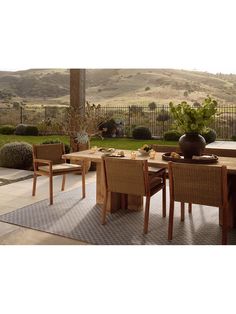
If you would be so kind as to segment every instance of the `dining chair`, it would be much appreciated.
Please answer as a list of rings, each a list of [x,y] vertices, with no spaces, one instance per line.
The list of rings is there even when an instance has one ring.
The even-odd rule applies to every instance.
[[[65,187],[66,173],[76,173],[80,172],[82,175],[82,197],[85,198],[85,169],[83,161],[81,165],[69,164],[61,157],[65,154],[64,144],[60,143],[57,144],[41,144],[33,145],[33,165],[34,169],[33,182],[32,196],[35,196],[36,192],[36,187],[37,179],[37,175],[49,177],[49,193],[50,205],[54,204],[53,203],[53,176],[62,175],[62,183],[61,190],[64,191]]]
[[[169,227],[168,225],[168,241],[172,240],[173,233],[174,205],[175,201],[183,203],[206,205],[207,206],[219,207],[222,211],[223,215],[222,228],[222,244],[227,244],[227,225],[228,203],[227,173],[227,166],[210,166],[191,164],[184,164],[169,162],[168,165],[169,178],[170,198]]]
[[[150,174],[148,172],[148,165],[147,160],[130,160],[120,158],[104,157],[103,162],[105,177],[105,198],[103,207],[102,212],[102,224],[106,224],[107,204],[109,193],[114,192],[124,194],[144,196],[146,197],[145,209],[144,218],[144,226],[143,231],[145,235],[148,231],[150,200],[151,196],[162,190],[162,195],[165,200],[165,186],[165,177],[164,172],[162,178],[158,175]],[[163,206],[163,217],[165,213],[165,208]],[[165,205],[164,203],[161,205]]]

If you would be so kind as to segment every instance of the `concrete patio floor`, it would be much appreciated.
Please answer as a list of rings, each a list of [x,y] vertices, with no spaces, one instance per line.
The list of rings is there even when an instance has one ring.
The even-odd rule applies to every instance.
[[[0,186],[0,215],[6,213],[13,211],[16,209],[48,198],[48,177],[38,177],[36,196],[34,197],[31,196],[32,188],[32,179],[29,179]],[[85,244],[83,242],[43,232],[6,223],[0,222],[0,244],[42,244],[46,245],[51,244],[57,244],[61,245],[68,244],[72,245]],[[12,169],[0,168],[0,177],[9,180],[15,180],[32,175],[32,172]],[[81,175],[68,174],[66,182],[66,187],[65,191],[81,186]],[[54,177],[54,195],[60,193],[61,184],[62,176]],[[94,182],[96,179],[95,172],[89,172],[86,176],[86,182]]]
[[[37,188],[35,197],[31,197],[32,189],[32,178],[0,186],[0,215],[11,212],[15,210],[42,200],[46,199],[48,200],[49,191],[48,177],[38,177]],[[82,245],[87,243],[77,240],[71,239],[61,236],[51,234],[7,223],[0,222],[0,244],[12,244],[33,245],[37,244],[46,245]],[[28,171],[11,169],[0,168],[0,179],[12,180],[20,180],[32,175],[33,173]],[[82,186],[81,176],[79,175],[72,174],[67,175],[65,192]],[[54,184],[54,195],[61,193],[65,193],[60,191],[61,187],[61,175],[53,178]],[[96,181],[96,172],[89,172],[86,176],[86,183],[91,183]],[[167,192],[167,199],[169,196]]]

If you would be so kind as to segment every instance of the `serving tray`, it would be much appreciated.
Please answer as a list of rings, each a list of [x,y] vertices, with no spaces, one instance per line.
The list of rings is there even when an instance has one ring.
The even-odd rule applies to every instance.
[[[164,153],[162,156],[162,159],[166,161],[170,161],[182,163],[186,163],[203,164],[213,164],[218,162],[218,158],[216,155],[212,154],[209,155],[207,154],[202,155],[207,157],[204,159],[185,159],[180,153],[180,157],[182,158],[174,158],[170,156],[171,154],[169,151],[168,153]]]

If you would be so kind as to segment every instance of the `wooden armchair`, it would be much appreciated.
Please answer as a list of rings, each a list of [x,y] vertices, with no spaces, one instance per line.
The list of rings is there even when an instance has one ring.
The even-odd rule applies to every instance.
[[[129,160],[125,159],[108,157],[104,157],[103,161],[105,176],[105,187],[106,191],[104,204],[102,212],[102,224],[105,224],[106,220],[107,208],[108,193],[114,192],[124,194],[145,196],[146,198],[145,210],[144,219],[144,233],[146,234],[148,231],[149,214],[150,202],[150,198],[156,193],[161,190],[163,191],[163,198],[165,201],[165,176],[163,172],[161,177],[158,171],[158,175],[154,175],[153,171],[150,175],[148,172],[148,165],[147,160]],[[165,204],[163,201],[163,217],[165,217]],[[164,169],[161,171],[165,171]]]
[[[174,202],[177,201],[182,203],[197,204],[219,207],[223,211],[222,234],[222,244],[227,244],[227,224],[228,202],[227,175],[227,170],[226,166],[210,166],[187,164],[182,164],[170,162],[168,164],[170,193],[170,208],[168,234],[168,240],[172,240],[173,230],[174,206]]]
[[[36,188],[37,178],[38,175],[47,176],[49,177],[49,189],[50,205],[54,204],[53,203],[53,176],[59,175],[63,176],[61,189],[63,192],[65,187],[66,173],[82,172],[82,197],[85,198],[85,172],[83,163],[80,165],[68,164],[62,159],[62,155],[65,154],[64,144],[60,143],[58,144],[51,144],[33,145],[33,164],[34,168],[33,185],[32,196],[35,196],[36,192]]]

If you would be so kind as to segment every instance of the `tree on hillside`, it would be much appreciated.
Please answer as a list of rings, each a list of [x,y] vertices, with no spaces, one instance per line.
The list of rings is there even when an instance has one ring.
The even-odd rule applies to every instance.
[[[5,102],[9,102],[14,95],[9,91],[5,89],[1,90],[0,91],[0,100],[3,100]]]
[[[166,123],[169,119],[170,120],[171,117],[168,111],[163,108],[163,109],[160,110],[157,116],[156,120],[161,123],[162,123],[162,131],[164,135],[165,129],[165,121]]]
[[[184,97],[188,97],[188,91],[185,91],[184,93]]]
[[[143,107],[136,105],[131,105],[130,108],[130,112],[133,114],[142,113],[143,111]]]
[[[156,103],[155,102],[151,102],[151,104],[150,102],[148,106],[150,111],[152,111],[156,109],[157,107]]]

